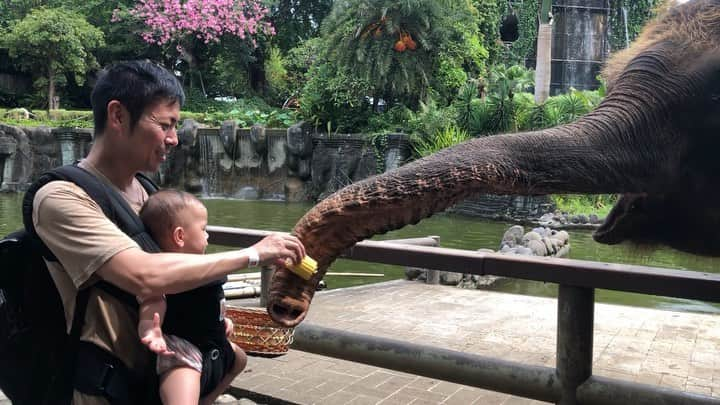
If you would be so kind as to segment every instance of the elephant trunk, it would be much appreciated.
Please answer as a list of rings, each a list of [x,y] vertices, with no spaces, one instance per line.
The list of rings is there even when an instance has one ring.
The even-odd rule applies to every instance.
[[[642,160],[659,157],[641,156],[659,149],[650,147],[640,151],[630,151],[627,136],[634,129],[621,125],[627,121],[611,104],[584,117],[576,123],[540,131],[473,139],[385,173],[347,186],[319,203],[298,221],[293,231],[305,245],[308,254],[319,262],[319,272],[307,282],[285,269],[279,269],[274,276],[269,293],[268,310],[274,320],[286,326],[295,326],[304,318],[316,287],[331,263],[345,250],[361,240],[415,223],[447,208],[476,193],[541,195],[555,192],[598,193],[611,193],[623,191],[642,191],[640,184],[647,184],[646,180],[656,169],[642,165]],[[608,120],[607,114],[615,115],[616,119]]]

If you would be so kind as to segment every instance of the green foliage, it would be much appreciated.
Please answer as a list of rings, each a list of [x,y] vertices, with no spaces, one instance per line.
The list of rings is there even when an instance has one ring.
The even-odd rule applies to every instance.
[[[371,92],[371,86],[369,82],[355,75],[349,67],[330,62],[322,57],[323,61],[313,66],[308,73],[309,79],[305,85],[299,101],[301,116],[312,123],[317,127],[334,127],[337,131],[353,132],[365,127],[371,114],[371,106],[365,96]]]
[[[551,108],[554,107],[557,111],[558,123],[568,123],[574,121],[594,109],[600,103],[600,98],[597,91],[579,91],[572,88],[570,92],[547,99],[547,103]]]
[[[74,81],[80,85],[84,82],[86,72],[99,66],[92,52],[99,47],[104,45],[103,33],[85,20],[80,14],[60,8],[51,9],[39,8],[33,10],[22,19],[11,24],[7,31],[0,38],[0,47],[8,49],[8,54],[21,69],[46,78],[53,84],[56,75],[68,74],[73,75]]]
[[[371,133],[386,132],[384,131],[408,132],[408,122],[413,118],[413,111],[402,105],[397,105],[392,107],[388,110],[381,113],[373,114],[369,119],[365,131]]]
[[[206,113],[204,122],[212,126],[219,126],[223,121],[230,120],[235,120],[240,127],[248,127],[257,124],[272,128],[286,128],[295,123],[297,120],[294,112],[290,110],[286,110],[272,109],[268,111],[254,110],[247,110],[234,109],[227,111]]]
[[[418,112],[414,113],[408,121],[408,128],[411,134],[417,136],[424,138],[429,138],[443,129],[452,125],[455,119],[455,113],[453,108],[442,108],[431,98],[425,103],[421,102],[420,107]]]
[[[538,1],[524,1],[520,4],[516,4],[514,10],[519,20],[519,39],[511,44],[507,49],[502,59],[503,63],[525,65],[525,60],[528,59],[534,60],[536,52],[537,33],[538,27],[538,10],[539,6]],[[497,0],[502,15],[509,13],[508,1],[504,0]]]
[[[285,66],[286,63],[279,48],[275,47],[271,47],[265,60],[265,72],[268,85],[269,98],[274,101],[274,104],[280,105],[288,98],[289,94],[288,72]]]
[[[415,137],[412,141],[412,147],[415,155],[421,157],[427,156],[440,150],[463,142],[471,138],[466,131],[453,125],[450,125],[438,131],[431,137]]]
[[[433,0],[348,0],[335,3],[332,12],[323,23],[323,38],[325,53],[319,58],[339,65],[338,72],[344,72],[370,85],[369,91],[362,95],[384,100],[389,103],[400,101],[411,107],[426,97],[429,85],[443,94],[446,87],[462,85],[465,72],[481,71],[487,54],[478,37],[477,25],[472,18],[476,12],[470,3],[458,0],[440,2]],[[442,74],[438,74],[442,62]]]
[[[506,67],[501,65],[492,68],[489,79],[488,94],[484,102],[474,109],[477,111],[471,114],[472,123],[468,122],[468,128],[473,134],[486,135],[514,131],[518,129],[518,115],[529,107],[526,95],[519,100],[515,99],[517,94],[521,94],[533,84],[533,72],[518,65]]]
[[[492,64],[499,62],[499,58],[503,50],[500,40],[499,33],[499,24],[501,20],[501,9],[499,0],[472,0],[472,4],[478,12],[477,21],[479,32],[482,37],[482,43],[488,52],[488,61]],[[502,4],[503,10],[506,4],[503,0]]]
[[[606,216],[612,208],[617,200],[617,195],[610,195],[605,194],[601,195],[552,195],[551,197],[557,208],[557,210],[571,214],[588,214],[593,213],[602,216]]]
[[[369,141],[372,146],[373,147],[376,161],[376,173],[379,174],[385,172],[385,155],[387,151],[388,143],[388,137],[387,133],[374,133],[369,137]]]
[[[656,15],[656,8],[663,4],[665,0],[610,0],[610,19],[609,24],[611,30],[609,36],[610,47],[613,51],[627,48],[625,32],[626,28],[623,13],[623,8],[627,11],[627,35],[630,42],[635,40],[648,20],[652,18]]]
[[[276,31],[276,36],[273,42],[284,52],[288,51],[304,41],[317,36],[320,24],[330,11],[334,0],[275,0],[270,10],[270,19]]]
[[[307,74],[310,69],[317,58],[321,45],[321,39],[317,37],[303,41],[293,48],[288,51],[286,56],[284,65],[287,72],[287,83],[288,93],[291,97],[295,97],[299,96],[307,80]]]
[[[68,110],[58,109],[52,111],[48,114],[48,110],[29,110],[30,114],[30,119],[25,119],[11,118],[13,110],[5,111],[0,109],[0,122],[10,125],[32,127],[37,126],[64,127],[93,128],[92,112],[88,111]]]
[[[76,83],[84,83],[84,75],[88,70],[97,67],[97,63],[91,51],[103,45],[104,41],[102,32],[90,24],[79,14],[59,8],[55,9],[48,9],[40,8],[32,11],[24,18],[10,27],[3,37],[1,45],[7,49],[11,58],[15,59],[17,64],[27,71],[40,71],[45,74],[52,72],[75,74]]]

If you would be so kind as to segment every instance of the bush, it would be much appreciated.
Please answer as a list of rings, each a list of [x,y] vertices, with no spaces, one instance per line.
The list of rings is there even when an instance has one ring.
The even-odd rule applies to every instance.
[[[570,214],[590,214],[594,213],[600,216],[606,216],[612,208],[617,200],[617,196],[604,194],[598,195],[576,195],[553,195],[551,196],[558,210],[562,212],[566,212]]]
[[[414,154],[419,157],[427,156],[440,150],[463,142],[471,138],[466,131],[454,125],[450,125],[441,130],[437,131],[434,136],[426,138],[416,137],[412,138],[412,146]]]

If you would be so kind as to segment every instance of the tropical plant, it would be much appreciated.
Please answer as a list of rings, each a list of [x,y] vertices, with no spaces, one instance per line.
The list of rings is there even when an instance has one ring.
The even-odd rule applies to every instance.
[[[593,93],[597,96],[596,92],[583,92],[571,88],[570,92],[554,97],[547,102],[558,110],[558,118],[561,123],[569,123],[586,114],[596,107],[599,101],[596,97],[592,96]]]
[[[332,11],[323,23],[322,31],[327,53],[321,57],[343,67],[354,76],[370,84],[371,88],[367,96],[371,97],[375,107],[381,98],[390,103],[398,99],[413,107],[426,97],[428,86],[441,84],[443,80],[449,79],[451,83],[461,84],[466,80],[462,76],[458,82],[457,67],[477,69],[487,55],[478,38],[477,26],[472,19],[474,13],[471,4],[458,0],[405,0],[400,2],[392,0],[348,0],[335,3]],[[439,76],[440,82],[431,83],[439,69],[441,59],[445,64],[444,74]]]
[[[280,105],[289,97],[288,76],[288,72],[285,66],[286,62],[279,48],[275,47],[271,47],[267,55],[264,68],[269,88],[269,93],[268,98],[272,100],[275,104]]]
[[[440,150],[463,142],[471,138],[465,130],[453,125],[450,125],[438,131],[431,137],[416,137],[412,139],[412,146],[414,154],[419,157],[427,156]]]
[[[276,35],[274,43],[285,53],[302,42],[315,37],[319,35],[319,30],[320,24],[329,13],[333,4],[333,0],[275,0],[270,7],[270,11],[269,18],[276,30]]]
[[[97,62],[92,52],[99,47],[104,45],[103,33],[98,29],[87,22],[80,14],[60,8],[38,8],[33,10],[22,19],[12,24],[9,29],[0,36],[0,47],[7,49],[9,55],[20,68],[47,79],[47,103],[48,109],[56,108],[53,101],[56,91],[57,79],[67,74],[72,75],[76,83],[80,84],[84,82],[86,72],[97,67]]]
[[[455,119],[455,111],[451,108],[443,108],[436,103],[432,97],[425,103],[421,102],[419,110],[408,120],[408,127],[410,134],[424,138],[429,138],[442,129],[452,125]]]

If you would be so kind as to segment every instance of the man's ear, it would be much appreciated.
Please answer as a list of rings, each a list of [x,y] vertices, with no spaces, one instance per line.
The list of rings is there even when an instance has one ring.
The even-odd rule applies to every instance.
[[[180,248],[184,247],[184,230],[182,227],[178,226],[173,229],[172,234],[172,241],[174,245]]]
[[[107,106],[107,126],[113,129],[118,132],[122,131],[123,125],[127,125],[127,120],[129,119],[129,115],[126,108],[117,100],[111,100]]]

